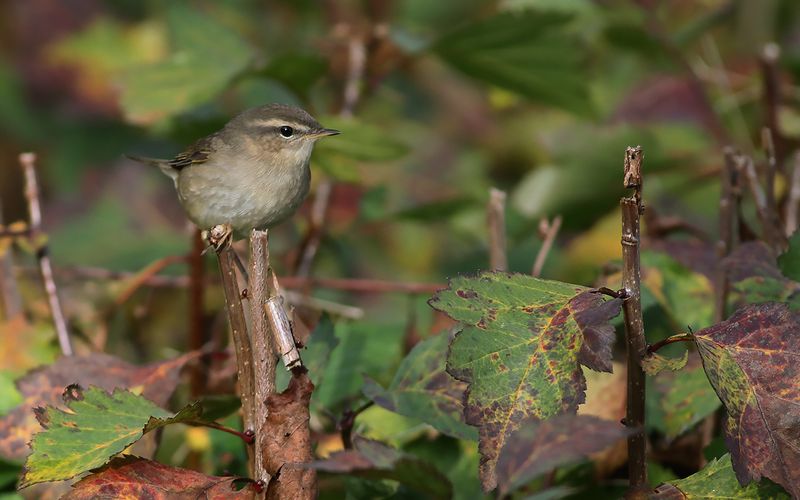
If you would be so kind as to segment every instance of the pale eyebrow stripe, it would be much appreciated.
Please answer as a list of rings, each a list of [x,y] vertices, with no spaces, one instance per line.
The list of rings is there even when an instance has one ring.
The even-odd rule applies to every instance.
[[[307,127],[304,125],[298,124],[288,120],[282,120],[273,118],[271,119],[255,119],[250,122],[250,125],[258,127],[276,127],[286,125],[288,125],[300,130],[307,130]]]

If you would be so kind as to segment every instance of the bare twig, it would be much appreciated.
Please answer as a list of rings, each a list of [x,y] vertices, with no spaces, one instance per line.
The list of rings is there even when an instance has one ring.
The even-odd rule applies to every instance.
[[[255,415],[253,359],[252,348],[241,299],[241,293],[236,274],[236,256],[234,250],[228,245],[220,244],[222,240],[214,240],[213,236],[220,235],[222,239],[226,238],[230,229],[222,230],[217,226],[208,232],[212,237],[210,242],[216,249],[222,278],[223,288],[236,356],[238,377],[237,389],[242,403],[242,416],[245,431],[255,432]],[[248,448],[248,468],[250,473],[254,475],[254,454],[252,448]]]
[[[489,192],[489,200],[487,206],[487,220],[489,237],[490,269],[492,270],[507,271],[508,265],[506,247],[505,212],[506,193],[495,188],[491,188]]]
[[[137,272],[123,271],[115,271],[99,267],[83,266],[75,266],[73,267],[60,267],[55,269],[56,274],[62,279],[69,280],[106,280],[110,281],[127,280],[136,276]],[[189,276],[174,276],[157,275],[153,276],[149,276],[142,285],[157,288],[185,288],[191,285]],[[28,273],[29,269],[22,269]]]
[[[305,277],[310,275],[314,260],[318,250],[324,233],[325,221],[331,196],[333,185],[332,181],[323,181],[317,187],[309,218],[309,228],[306,237],[303,242],[295,270],[295,276]]]
[[[47,245],[41,245],[37,250],[37,258],[41,276],[47,296],[55,328],[62,353],[67,356],[72,355],[73,351],[66,322],[58,295],[54,279],[52,265],[48,253]],[[42,217],[39,196],[38,186],[35,169],[36,155],[32,153],[21,153],[18,159],[24,171],[25,179],[25,195],[27,200],[30,220],[30,227],[32,234],[37,235],[41,230]]]
[[[735,190],[739,183],[735,156],[735,152],[730,148],[724,148],[725,161],[721,174],[721,191],[719,214],[719,239],[716,245],[717,258],[715,308],[715,322],[719,322],[726,318],[726,309],[729,286],[727,273],[721,264],[722,260],[732,251],[738,224],[738,210]]]
[[[546,220],[548,219],[542,219],[542,226],[543,242],[537,254],[532,271],[532,276],[537,277],[541,276],[542,270],[546,259],[552,247],[554,241],[560,229],[562,222],[562,217],[559,215],[554,218],[551,223]]]
[[[755,203],[758,216],[762,224],[764,232],[764,238],[768,245],[777,253],[781,253],[788,245],[786,238],[780,228],[780,224],[777,211],[771,211],[768,202],[767,196],[761,186],[756,172],[753,160],[748,156],[742,155],[738,155],[739,168],[743,171],[748,182],[749,187]]]
[[[779,70],[777,64],[780,57],[780,47],[774,43],[770,43],[764,46],[759,59],[763,82],[763,101],[765,117],[764,118],[765,128],[771,131],[773,145],[771,153],[772,160],[778,159],[779,164],[784,159],[786,154],[782,132],[779,127],[778,115],[782,100]]]
[[[798,210],[800,210],[800,151],[795,153],[794,162],[791,179],[791,183],[786,204],[785,219],[785,234],[788,238],[798,229]]]
[[[302,366],[302,362],[294,337],[291,324],[283,304],[279,286],[276,276],[270,268],[270,286],[269,297],[264,306],[264,308],[273,338],[273,344],[276,348],[276,352],[282,359],[287,370]]]
[[[344,88],[342,106],[339,115],[343,117],[348,117],[352,116],[361,94],[363,78],[367,61],[367,54],[366,45],[360,37],[352,36],[348,43],[348,70]]]
[[[275,371],[276,363],[275,352],[270,337],[269,324],[266,317],[264,307],[269,297],[269,263],[268,232],[253,229],[250,236],[250,282],[248,288],[248,302],[250,307],[254,353],[255,424],[256,436],[255,479],[268,483],[270,478],[266,470],[264,458],[266,438],[264,434],[270,430],[265,427],[267,420],[266,399],[275,392]]]
[[[627,410],[625,420],[625,425],[639,430],[628,438],[629,481],[631,497],[636,498],[647,486],[646,451],[646,437],[644,433],[645,401],[645,378],[641,363],[641,359],[646,349],[641,306],[640,285],[640,218],[643,208],[641,194],[643,181],[641,170],[643,155],[641,147],[627,147],[625,154],[624,184],[626,188],[634,189],[634,196],[621,199],[622,217],[622,239],[623,271],[622,282],[626,295],[623,305],[627,353]]]
[[[147,283],[148,279],[156,275],[169,266],[174,264],[187,262],[187,257],[182,255],[174,255],[161,258],[153,262],[131,277],[130,281],[127,285],[115,298],[115,305],[119,306],[127,302],[133,294]]]
[[[10,245],[0,256],[0,300],[1,300],[5,319],[7,320],[17,316],[22,313],[22,300],[17,282],[13,272],[13,258]],[[0,224],[3,224],[2,203],[0,200]]]
[[[767,160],[765,180],[765,188],[767,207],[770,213],[774,215],[775,221],[777,224],[776,228],[780,228],[779,213],[775,196],[775,181],[778,168],[778,162],[776,156],[776,151],[775,147],[774,132],[765,126],[762,130],[762,148],[766,156]]]
[[[193,351],[200,349],[210,340],[206,326],[204,305],[205,285],[205,272],[203,254],[205,246],[199,229],[193,229],[191,233],[192,249],[188,259],[189,275],[189,288],[188,292],[189,298],[188,314],[189,338],[189,349]],[[198,363],[193,364],[191,371],[191,392],[193,397],[201,396],[207,380],[206,375],[209,364],[207,358],[201,358]],[[147,284],[143,281],[142,285]]]
[[[358,408],[354,410],[346,410],[340,419],[337,423],[337,427],[340,433],[344,449],[353,449],[352,436],[352,432],[357,416],[374,405],[374,401],[369,401]]]
[[[304,306],[318,311],[325,312],[348,319],[361,319],[364,315],[364,310],[358,307],[352,306],[310,296],[305,295],[301,293],[289,291],[283,291],[283,294],[291,305],[296,306]]]

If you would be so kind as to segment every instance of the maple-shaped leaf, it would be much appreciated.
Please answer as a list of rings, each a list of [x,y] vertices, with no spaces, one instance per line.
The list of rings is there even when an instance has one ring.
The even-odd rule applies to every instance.
[[[695,338],[706,374],[727,411],[724,427],[725,439],[737,477],[743,486],[764,476],[781,485],[794,496],[800,496],[800,366],[800,345],[797,341],[797,333],[800,329],[800,313],[792,311],[785,303],[763,303],[742,307],[728,320],[697,332]]]
[[[418,343],[400,365],[390,386],[386,390],[371,379],[366,378],[363,392],[378,405],[391,411],[424,421],[443,433],[461,439],[478,440],[475,428],[464,423],[463,410],[463,396],[467,385],[463,382],[455,379],[445,371],[447,348],[449,341],[448,335],[444,333]]]
[[[479,428],[479,448],[481,455],[481,479],[486,492],[496,487],[495,465],[498,454],[520,422],[532,417],[543,419],[565,412],[574,412],[584,400],[586,384],[580,364],[596,370],[611,371],[611,347],[616,333],[608,321],[619,313],[622,299],[607,300],[584,287],[522,275],[486,272],[474,277],[460,277],[452,279],[448,288],[439,292],[429,301],[430,305],[465,325],[451,343],[447,363],[447,372],[469,384],[465,398],[465,422]]]
[[[702,470],[684,479],[673,480],[666,484],[660,486],[648,497],[652,500],[718,500],[737,499],[788,500],[789,496],[777,485],[767,480],[763,480],[759,483],[751,483],[743,488],[739,483],[732,468],[730,455],[725,455],[708,463]]]
[[[64,390],[64,399],[67,407],[66,411],[53,407],[37,408],[35,414],[44,430],[36,434],[30,444],[32,452],[27,459],[20,484],[21,488],[40,482],[69,479],[83,472],[103,465],[113,456],[123,451],[146,433],[169,424],[180,422],[197,423],[203,412],[199,404],[190,405],[175,414],[161,408],[145,398],[126,390],[117,389],[111,394],[100,388],[93,386],[86,390],[75,384]]]
[[[66,500],[87,500],[99,498],[119,498],[163,500],[193,500],[201,498],[206,500],[249,499],[255,498],[253,488],[250,484],[238,489],[236,483],[238,478],[210,476],[191,470],[169,466],[153,461],[131,456],[115,458],[105,466],[96,470],[73,485],[72,490],[62,498]]]
[[[0,419],[0,456],[21,462],[30,452],[28,442],[41,428],[34,415],[33,407],[49,406],[63,407],[62,394],[66,386],[76,384],[86,387],[93,385],[109,391],[119,388],[132,388],[141,387],[142,395],[160,406],[166,405],[179,381],[180,372],[186,363],[199,356],[199,352],[191,352],[173,359],[142,366],[132,365],[116,357],[101,353],[95,353],[85,356],[63,356],[51,365],[32,371],[17,381],[17,387],[25,400]]]
[[[334,453],[327,459],[310,463],[306,467],[329,473],[350,475],[375,480],[387,479],[397,481],[418,492],[435,499],[452,499],[452,486],[447,477],[431,464],[414,456],[402,453],[380,442],[357,436],[353,440],[353,449]]]
[[[618,422],[606,420],[591,416],[566,414],[553,417],[543,421],[533,419],[525,423],[513,433],[501,451],[497,463],[498,493],[502,497],[526,484],[540,475],[555,468],[587,459],[589,455],[602,451],[632,432]]]

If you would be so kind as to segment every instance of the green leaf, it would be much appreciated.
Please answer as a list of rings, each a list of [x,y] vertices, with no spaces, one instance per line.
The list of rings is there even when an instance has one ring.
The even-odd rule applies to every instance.
[[[673,358],[662,356],[656,353],[650,353],[642,359],[642,367],[648,375],[653,376],[664,370],[679,371],[687,364],[689,351],[684,351],[682,358]]]
[[[664,310],[671,320],[674,329],[683,329],[688,325],[697,328],[702,328],[713,323],[714,294],[712,284],[706,276],[690,270],[665,253],[646,251],[641,256],[642,274],[642,284],[646,290]]]
[[[339,343],[339,339],[334,335],[335,329],[334,324],[328,314],[323,314],[310,336],[301,352],[303,363],[308,369],[310,379],[318,391],[324,378],[324,373],[332,352]],[[290,372],[284,369],[277,369],[276,374],[276,387],[279,393],[285,390],[291,377]],[[316,391],[312,399],[317,397]]]
[[[478,440],[475,428],[463,423],[463,395],[467,385],[453,378],[445,371],[447,348],[449,341],[448,335],[443,333],[418,343],[400,365],[391,384],[385,389],[370,379],[366,380],[363,390],[366,396],[382,407],[405,416],[416,418],[431,425],[442,433],[461,439]]]
[[[778,257],[777,263],[783,275],[795,281],[800,282],[800,231],[796,231],[789,240],[789,248],[783,254]]]
[[[35,409],[36,416],[44,430],[36,434],[31,443],[32,453],[27,459],[20,487],[25,487],[41,482],[69,479],[83,472],[100,466],[138,440],[146,433],[172,423],[201,423],[202,409],[199,403],[194,403],[173,414],[161,408],[145,398],[126,390],[117,389],[111,394],[100,388],[93,386],[85,390],[75,384],[66,388],[63,396],[69,412],[49,406]]]
[[[591,114],[592,105],[587,88],[587,79],[585,60],[587,55],[577,42],[576,38],[564,30],[564,26],[571,20],[571,16],[556,12],[538,12],[530,10],[517,13],[504,13],[460,28],[444,36],[434,45],[433,50],[444,60],[467,75],[515,92],[537,101],[583,115]]]
[[[770,500],[786,499],[790,498],[780,487],[767,480],[741,487],[731,466],[731,458],[729,454],[725,455],[708,463],[702,470],[684,479],[670,481],[656,489],[650,498],[668,500],[692,500],[753,499]]]
[[[0,372],[0,415],[4,415],[22,402],[23,398],[22,396],[15,386],[13,376],[7,372]]]
[[[794,340],[800,328],[800,313],[793,311],[784,303],[765,303],[743,307],[726,321],[695,333],[695,339],[707,375],[727,411],[724,429],[726,444],[731,453],[733,466],[740,483],[747,484],[764,476],[783,486],[794,496],[800,495],[800,450],[797,446],[800,424],[800,348]]]
[[[448,499],[452,497],[452,486],[449,480],[432,465],[415,457],[400,452],[379,442],[356,436],[353,440],[354,449],[334,453],[326,460],[312,462],[308,467],[324,472],[335,474],[343,474],[376,480],[387,479],[397,481],[420,493],[429,498],[442,499]]]
[[[566,414],[553,417],[544,421],[530,420],[513,433],[507,444],[502,449],[497,463],[498,491],[499,496],[503,497],[525,485],[542,474],[562,466],[588,459],[589,455],[603,451],[632,432],[629,428],[624,427],[618,422],[614,422],[587,415],[572,415]]]
[[[459,277],[451,280],[449,286],[431,299],[428,304],[467,326],[451,342],[447,366],[448,373],[469,384],[465,410],[465,422],[479,427],[480,451],[482,455],[481,478],[485,490],[492,490],[496,484],[494,468],[498,454],[520,422],[528,418],[548,418],[560,413],[575,411],[585,398],[585,381],[580,364],[602,371],[611,371],[611,346],[615,338],[614,329],[607,321],[619,313],[621,299],[605,301],[601,295],[592,293],[585,287],[525,276],[483,272],[475,278]]]
[[[174,51],[168,59],[159,63],[135,68],[126,72],[120,80],[122,87],[121,103],[127,119],[136,123],[152,123],[165,117],[185,111],[209,100],[226,88],[230,81],[248,67],[254,55],[252,48],[236,33],[198,10],[174,2],[169,5],[168,20]]]
[[[279,81],[301,98],[306,99],[313,84],[326,74],[328,67],[327,61],[318,54],[287,53],[273,58],[263,71],[263,75]]]
[[[655,386],[658,398],[658,404],[663,414],[663,431],[668,439],[673,439],[679,436],[716,411],[721,404],[703,369],[699,355],[692,353],[686,367],[678,373],[669,371],[659,374],[655,379]]]

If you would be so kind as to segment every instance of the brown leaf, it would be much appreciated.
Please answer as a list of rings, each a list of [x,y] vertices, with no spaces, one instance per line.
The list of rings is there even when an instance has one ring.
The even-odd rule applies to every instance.
[[[742,307],[728,320],[697,332],[695,338],[708,377],[728,412],[724,427],[725,439],[738,480],[743,486],[764,476],[783,486],[794,496],[800,496],[800,377],[800,345],[797,341],[797,333],[800,329],[800,313],[791,311],[786,304],[770,302]]]
[[[592,416],[565,414],[541,421],[533,419],[529,420],[513,433],[500,453],[497,464],[498,494],[502,497],[522,486],[544,473],[558,467],[576,462],[586,458],[591,454],[602,451],[629,434],[631,430],[624,427],[618,422],[600,419]]]
[[[85,500],[101,498],[145,498],[155,500],[163,499],[190,500],[201,498],[210,500],[239,499],[254,499],[253,487],[248,485],[237,491],[234,484],[236,478],[228,477],[209,476],[195,471],[169,466],[152,461],[131,456],[112,459],[110,463],[77,482],[71,491],[62,498],[66,500]]]
[[[143,366],[132,365],[116,357],[100,353],[83,356],[67,356],[59,358],[54,364],[34,370],[17,381],[18,389],[25,399],[22,403],[0,419],[0,455],[11,460],[23,460],[29,453],[28,443],[36,432],[42,430],[32,409],[48,405],[63,409],[62,393],[67,386],[77,383],[85,387],[94,385],[110,391],[116,388],[142,388],[142,395],[160,406],[166,405],[178,382],[181,369],[189,361],[198,356],[200,352],[191,352],[174,359]]]

